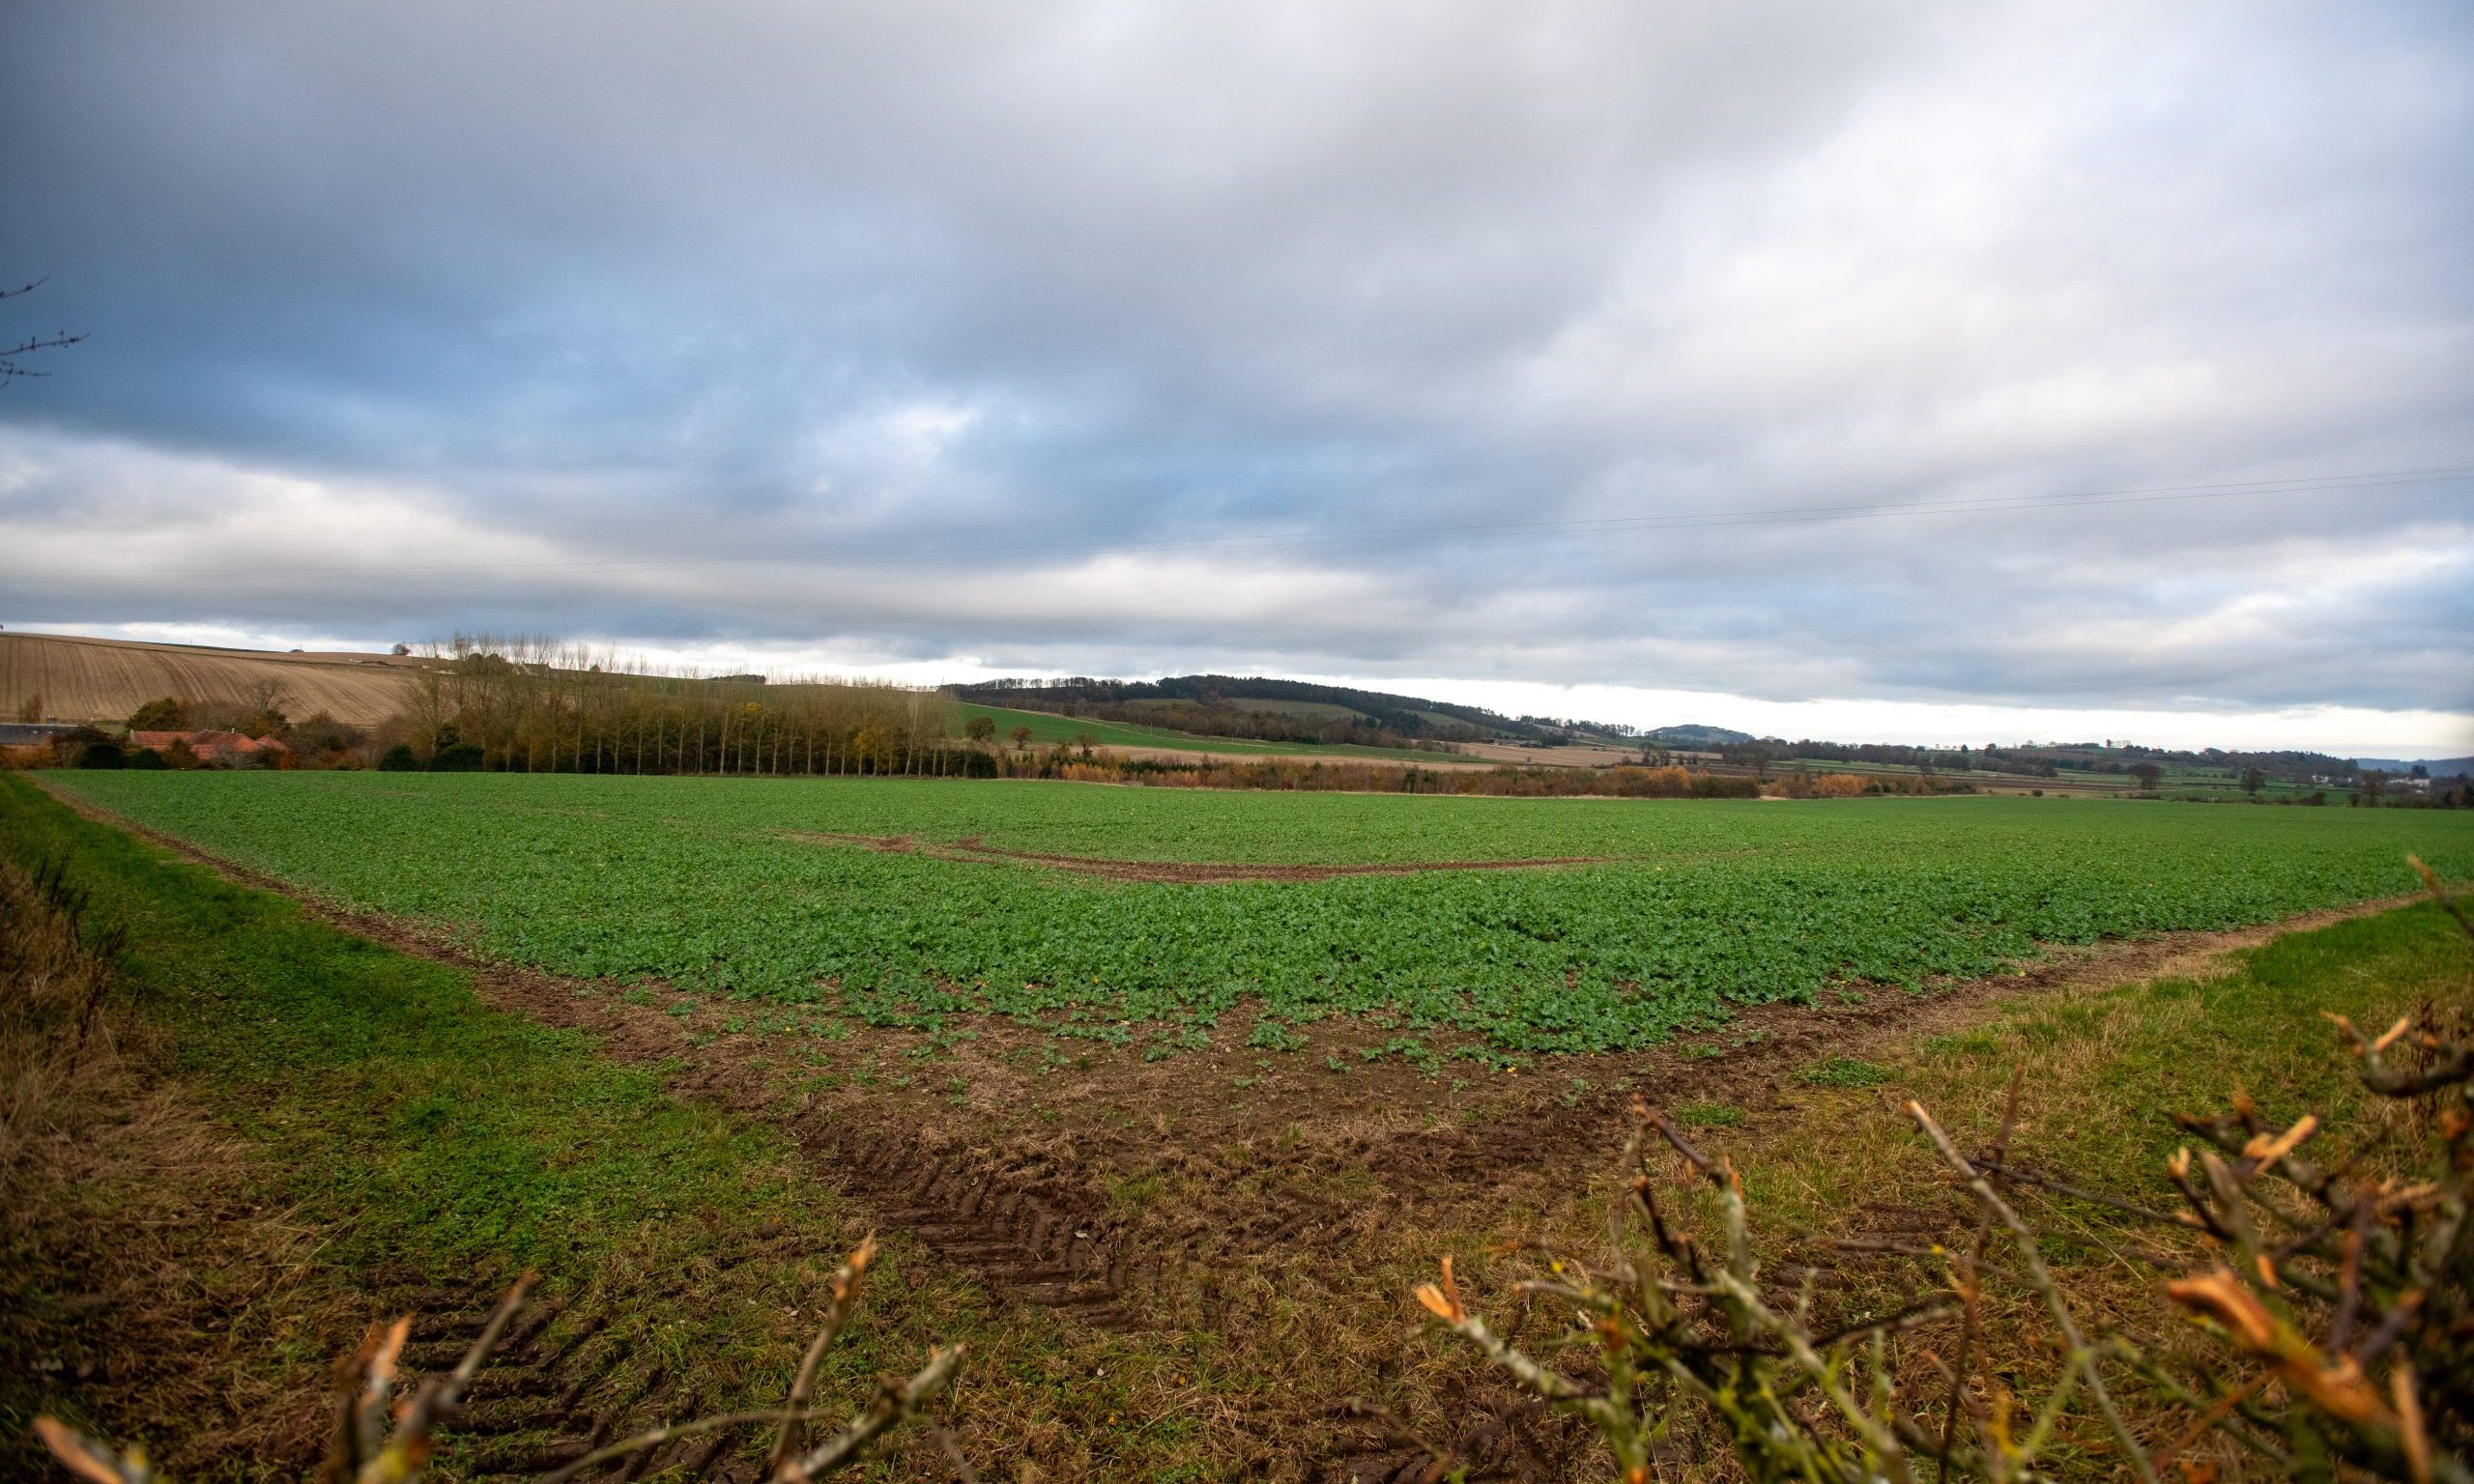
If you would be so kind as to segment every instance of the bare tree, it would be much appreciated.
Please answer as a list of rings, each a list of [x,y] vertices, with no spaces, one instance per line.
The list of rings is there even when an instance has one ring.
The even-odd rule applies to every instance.
[[[16,379],[47,376],[51,373],[21,365],[19,359],[44,351],[60,349],[79,343],[87,337],[83,332],[72,334],[63,328],[51,332],[27,335],[0,349],[0,389],[4,389]],[[33,292],[46,280],[38,279],[12,290],[0,290],[0,300],[13,299]]]

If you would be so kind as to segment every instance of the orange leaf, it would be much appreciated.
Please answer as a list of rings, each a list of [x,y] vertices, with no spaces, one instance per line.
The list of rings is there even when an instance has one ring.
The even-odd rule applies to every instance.
[[[2270,1314],[2229,1270],[2218,1269],[2202,1276],[2170,1281],[2166,1286],[2168,1297],[2177,1303],[2208,1314],[2227,1327],[2247,1350],[2269,1355],[2278,1354],[2276,1323]]]
[[[2317,1126],[2316,1115],[2306,1114],[2287,1131],[2272,1139],[2263,1134],[2251,1140],[2244,1150],[2244,1156],[2265,1166],[2282,1158],[2313,1132]]]
[[[98,1452],[92,1441],[48,1415],[36,1417],[33,1429],[58,1460],[73,1472],[95,1484],[123,1484],[121,1474],[106,1456]]]

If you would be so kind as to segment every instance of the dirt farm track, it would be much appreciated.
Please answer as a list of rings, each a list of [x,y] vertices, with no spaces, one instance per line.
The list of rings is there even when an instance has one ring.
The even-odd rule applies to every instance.
[[[43,721],[119,722],[155,698],[173,696],[203,702],[245,701],[265,682],[278,682],[291,699],[286,711],[302,718],[322,711],[354,726],[373,726],[402,708],[420,660],[360,653],[272,654],[251,650],[35,634],[0,633],[0,717],[15,718],[31,706]]]

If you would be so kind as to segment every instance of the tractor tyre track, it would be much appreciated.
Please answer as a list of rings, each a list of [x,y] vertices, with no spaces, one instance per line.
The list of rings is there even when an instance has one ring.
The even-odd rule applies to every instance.
[[[785,1130],[810,1172],[870,1205],[1001,1297],[1043,1306],[1105,1328],[1137,1327],[1123,1299],[1161,1273],[1158,1262],[1139,1262],[1119,1241],[1106,1197],[1063,1172],[1020,1169],[976,1149],[935,1146],[919,1135],[858,1125],[809,1106],[790,1106],[759,1069],[712,1059],[669,1070],[668,1087]],[[269,874],[94,806],[64,790],[45,791],[85,816],[123,830],[245,886],[280,895],[333,927],[467,973],[483,1002],[545,1025],[590,1034],[604,1054],[640,1065],[671,1069],[680,1060],[677,1027],[659,1012],[583,991],[577,983],[486,958],[390,918],[337,907]]]

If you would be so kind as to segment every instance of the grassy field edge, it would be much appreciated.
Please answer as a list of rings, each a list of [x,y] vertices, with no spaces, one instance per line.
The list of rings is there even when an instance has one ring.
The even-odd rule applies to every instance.
[[[547,1295],[616,1328],[629,1355],[579,1405],[607,1403],[691,1360],[702,1405],[716,1409],[783,1393],[806,1337],[798,1318],[865,1224],[835,1192],[806,1176],[777,1133],[665,1092],[660,1071],[601,1060],[583,1036],[543,1028],[478,1003],[465,975],[329,928],[288,899],[236,885],[115,829],[80,818],[17,777],[0,776],[0,854],[20,868],[64,861],[94,931],[127,934],[113,994],[152,1032],[129,1106],[179,1109],[185,1146],[134,1145],[116,1165],[105,1149],[42,1212],[12,1227],[7,1321],[0,1329],[0,1453],[12,1477],[48,1477],[25,1433],[39,1408],[147,1446],[186,1478],[254,1477],[296,1471],[320,1431],[327,1361],[358,1341],[361,1327],[420,1296],[429,1304],[485,1298],[526,1268],[543,1271]],[[887,1258],[898,1279],[829,1357],[825,1375],[841,1395],[863,1396],[876,1374],[912,1365],[933,1340],[984,1323],[986,1297],[897,1237]],[[181,1207],[192,1240],[153,1252],[173,1269],[98,1295],[95,1286],[165,1186],[212,1192]],[[216,1395],[167,1415],[153,1404],[182,1370],[250,1380],[229,1390],[258,1412],[237,1415]],[[266,1224],[304,1239],[277,1251],[251,1234]],[[222,1450],[243,1439],[269,1452],[245,1461]]]

